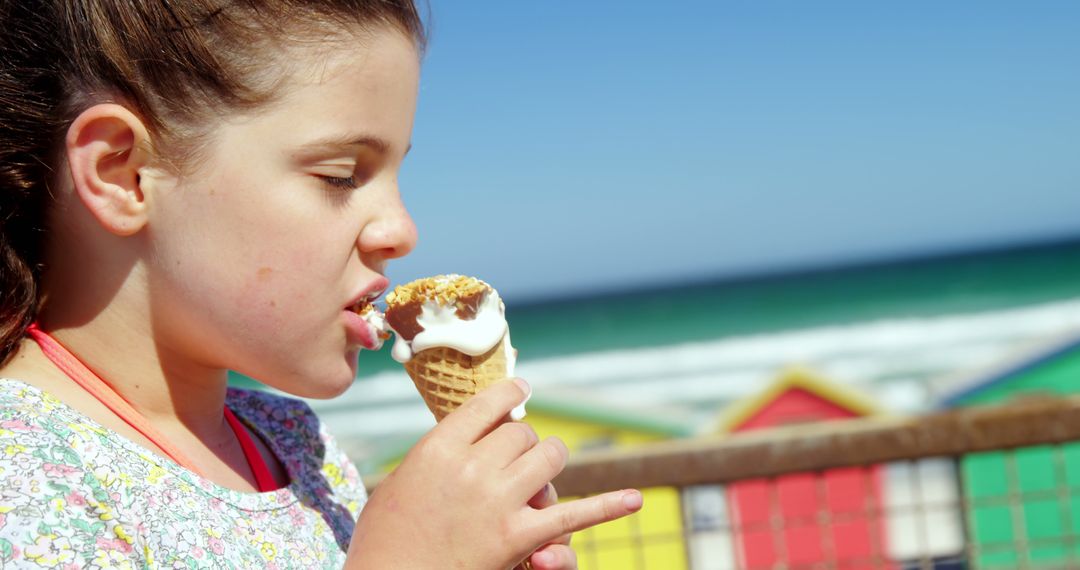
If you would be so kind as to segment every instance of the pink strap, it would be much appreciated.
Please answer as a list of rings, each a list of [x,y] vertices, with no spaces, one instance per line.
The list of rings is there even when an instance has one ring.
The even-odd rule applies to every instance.
[[[122,420],[153,443],[167,456],[181,466],[197,474],[201,474],[192,461],[166,440],[141,413],[69,351],[34,323],[28,328],[28,334],[38,345],[47,358],[77,384],[98,400]],[[227,406],[224,410],[225,417],[240,443],[260,491],[270,491],[278,488],[277,484],[246,430]]]

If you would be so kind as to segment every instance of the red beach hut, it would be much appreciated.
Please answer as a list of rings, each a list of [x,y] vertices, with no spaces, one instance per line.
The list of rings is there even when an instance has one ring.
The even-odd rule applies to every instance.
[[[728,487],[728,500],[736,552],[743,570],[765,570],[775,568],[834,568],[838,570],[889,569],[896,567],[886,560],[885,527],[881,514],[883,477],[879,466],[867,468],[835,469],[820,473],[797,473],[776,478],[739,482]],[[804,370],[794,369],[786,372],[764,391],[734,405],[721,421],[718,431],[729,433],[815,422],[840,420],[878,413],[878,409],[870,400]]]

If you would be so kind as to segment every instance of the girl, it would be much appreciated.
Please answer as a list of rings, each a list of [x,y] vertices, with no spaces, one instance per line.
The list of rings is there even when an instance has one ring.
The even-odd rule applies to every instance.
[[[538,568],[575,568],[567,534],[640,509],[640,494],[631,490],[557,505],[549,482],[565,465],[566,449],[558,440],[539,441],[525,424],[500,422],[529,390],[522,380],[507,381],[479,395],[432,430],[368,501],[355,470],[302,402],[226,388],[226,369],[236,370],[298,397],[332,397],[352,384],[359,350],[376,346],[365,327],[358,327],[349,309],[382,294],[386,263],[411,251],[417,234],[397,192],[397,173],[409,147],[424,35],[412,0],[0,0],[0,330],[0,562],[34,567],[431,568],[507,568],[525,559]]]

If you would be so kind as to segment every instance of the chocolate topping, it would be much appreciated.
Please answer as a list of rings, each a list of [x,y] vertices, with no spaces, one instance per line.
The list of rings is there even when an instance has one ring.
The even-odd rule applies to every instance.
[[[387,324],[405,340],[412,341],[416,335],[424,330],[417,320],[422,310],[422,303],[419,299],[408,303],[395,305],[389,305],[385,315]]]
[[[456,315],[463,320],[471,320],[475,319],[480,305],[486,296],[488,292],[487,290],[479,290],[474,293],[462,296],[458,298],[455,304],[456,308]]]

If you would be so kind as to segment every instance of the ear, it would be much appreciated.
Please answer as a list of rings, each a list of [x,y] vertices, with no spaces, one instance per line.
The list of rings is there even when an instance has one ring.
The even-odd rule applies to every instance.
[[[143,122],[133,113],[121,105],[108,103],[95,105],[84,111],[74,120],[67,133],[65,147],[74,190],[82,203],[105,229],[116,235],[126,236],[138,233],[146,223],[146,201],[140,185],[139,169],[148,164],[150,144],[149,133]]]

